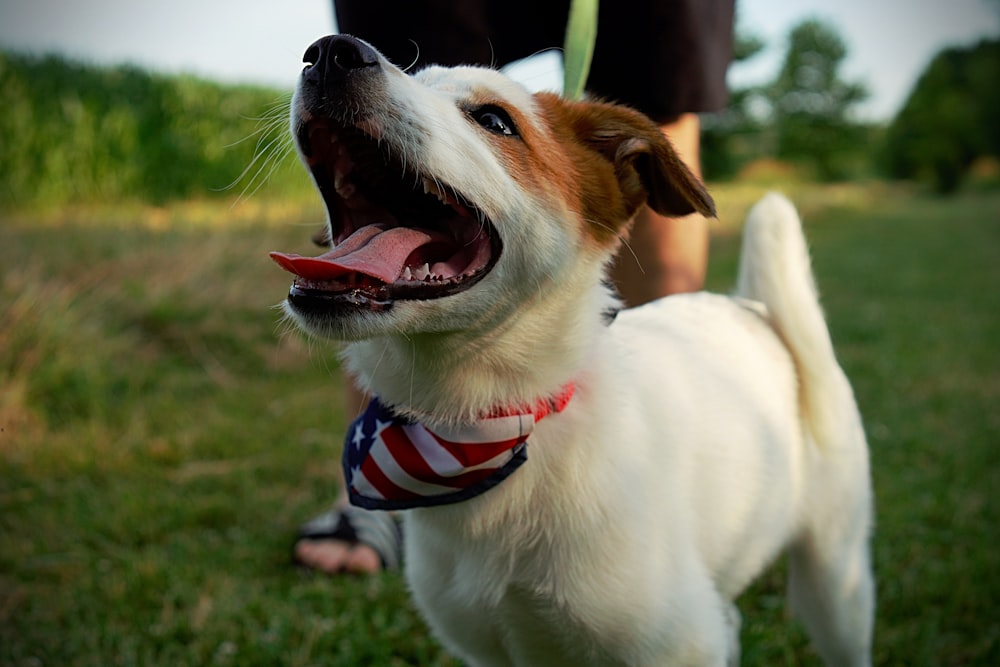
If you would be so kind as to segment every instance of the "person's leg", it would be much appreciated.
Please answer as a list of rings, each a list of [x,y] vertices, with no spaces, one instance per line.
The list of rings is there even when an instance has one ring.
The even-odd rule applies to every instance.
[[[323,539],[301,538],[294,544],[294,557],[297,562],[309,568],[331,574],[344,572],[361,574],[379,572],[382,568],[382,561],[377,551],[369,545],[361,542],[353,543],[336,539]],[[357,390],[349,379],[345,379],[346,386],[345,405],[345,415],[351,418],[361,413],[367,401],[367,397],[361,391]],[[337,472],[338,496],[334,503],[334,510],[346,508],[349,504],[343,472],[338,465]]]
[[[644,206],[635,218],[627,244],[620,250],[613,269],[613,279],[627,307],[636,306],[670,294],[697,291],[703,287],[707,265],[709,244],[708,221],[698,213],[680,218],[664,217]],[[679,155],[695,175],[701,178],[700,161],[700,124],[697,114],[683,114],[675,120],[660,127]]]

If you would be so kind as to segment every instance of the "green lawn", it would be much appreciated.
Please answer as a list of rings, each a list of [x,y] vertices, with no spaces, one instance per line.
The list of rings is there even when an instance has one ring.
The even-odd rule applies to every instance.
[[[68,212],[59,217],[0,216],[0,665],[452,665],[409,605],[399,576],[333,580],[302,574],[288,564],[294,527],[330,500],[343,423],[334,351],[283,330],[271,306],[283,298],[288,280],[265,256],[272,249],[306,252],[318,209],[258,205],[252,210],[203,205]],[[880,589],[875,661],[882,666],[1000,665],[1000,571],[996,555],[1000,488],[1000,193],[974,193],[938,200],[890,186],[860,188],[800,188],[792,192],[805,214],[818,278],[838,351],[856,390],[869,432],[878,505],[875,558]],[[786,618],[780,564],[744,597],[744,665],[818,665],[803,632]],[[758,191],[729,185],[717,191],[724,220],[713,242],[711,287],[724,290],[732,284],[738,241],[732,223]]]

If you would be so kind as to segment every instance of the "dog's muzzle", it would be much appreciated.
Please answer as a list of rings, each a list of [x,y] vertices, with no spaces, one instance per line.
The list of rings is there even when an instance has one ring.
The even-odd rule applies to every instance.
[[[371,97],[373,92],[370,88],[378,86],[378,80],[384,75],[379,54],[366,43],[347,35],[331,35],[322,38],[310,45],[303,56],[304,68],[301,75],[299,94],[304,110],[315,115],[334,117],[343,117],[348,109],[344,103],[355,97]],[[349,118],[340,118],[344,121],[357,120]]]
[[[271,257],[284,269],[297,276],[289,293],[289,304],[300,314],[325,317],[350,310],[385,310],[396,301],[435,299],[464,291],[484,277],[494,266],[503,248],[492,222],[470,201],[414,159],[417,119],[407,122],[402,133],[389,89],[394,67],[365,42],[343,34],[320,38],[307,49],[293,116],[293,134],[329,212],[331,250],[316,258],[272,252]]]

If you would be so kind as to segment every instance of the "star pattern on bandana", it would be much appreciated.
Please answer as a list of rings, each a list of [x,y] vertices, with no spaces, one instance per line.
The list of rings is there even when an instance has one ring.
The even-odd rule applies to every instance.
[[[536,422],[550,413],[562,411],[572,396],[574,386],[570,383],[556,396],[526,410],[499,410],[472,422],[431,428],[412,419],[398,415],[375,397],[347,431],[343,453],[343,463],[350,499],[353,504],[370,509],[402,509],[459,502],[485,492],[505,479],[526,460],[526,442]]]

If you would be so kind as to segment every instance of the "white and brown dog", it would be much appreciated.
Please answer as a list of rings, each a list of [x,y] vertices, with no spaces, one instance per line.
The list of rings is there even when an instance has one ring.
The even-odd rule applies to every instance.
[[[386,509],[416,507],[405,513],[405,569],[417,605],[446,648],[472,665],[721,665],[738,663],[739,615],[731,601],[782,551],[790,553],[790,600],[828,666],[870,665],[874,594],[869,558],[871,499],[866,441],[851,388],[838,364],[817,298],[799,218],[787,200],[771,194],[753,209],[746,226],[736,297],[699,293],[671,297],[609,317],[618,304],[605,282],[606,269],[641,204],[670,215],[714,212],[711,200],[652,122],[628,108],[530,93],[498,72],[482,68],[429,68],[408,76],[359,39],[333,35],[311,45],[292,108],[292,132],[328,208],[332,251],[315,258],[273,252],[273,259],[296,276],[286,303],[287,314],[313,335],[348,341],[342,354],[348,368],[377,399],[349,431],[344,458],[352,497],[361,506]]]

